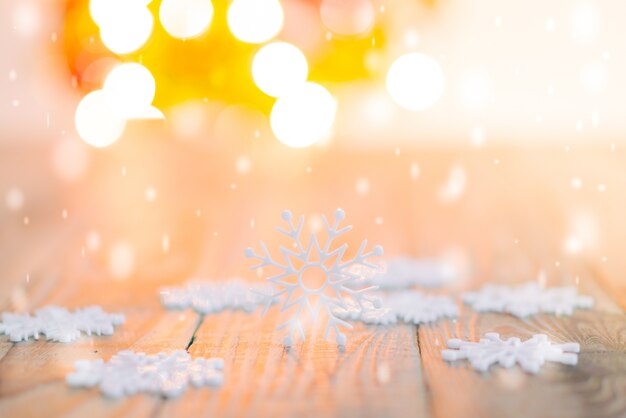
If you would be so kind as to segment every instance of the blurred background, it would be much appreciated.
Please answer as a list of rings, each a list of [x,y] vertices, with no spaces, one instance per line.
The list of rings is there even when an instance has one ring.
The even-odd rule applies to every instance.
[[[623,104],[626,93],[626,46],[622,34],[626,5],[618,1],[558,0],[547,2],[475,0],[0,0],[0,162],[2,291],[15,302],[21,288],[47,274],[73,274],[77,280],[173,282],[194,275],[217,277],[244,275],[252,279],[242,250],[260,239],[270,240],[283,208],[307,215],[310,232],[320,228],[320,216],[344,207],[356,243],[362,236],[385,247],[387,254],[439,259],[454,265],[460,279],[530,280],[547,271],[548,280],[575,282],[581,271],[560,271],[565,260],[583,260],[585,266],[621,295],[626,289],[620,258],[626,230],[626,181]]]

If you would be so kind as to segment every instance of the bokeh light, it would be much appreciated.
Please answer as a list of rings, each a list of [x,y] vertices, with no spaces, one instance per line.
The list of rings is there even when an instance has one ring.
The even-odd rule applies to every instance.
[[[327,28],[332,32],[339,35],[354,35],[365,34],[370,31],[374,24],[375,18],[375,12],[373,4],[370,0],[323,0],[320,7],[320,13],[322,21]]]
[[[61,179],[69,181],[75,181],[81,178],[89,164],[89,154],[84,143],[74,137],[61,139],[55,146],[52,155],[52,166],[55,172]]]
[[[365,177],[361,177],[356,180],[355,188],[357,195],[362,196],[366,196],[370,191],[370,183],[368,178]]]
[[[154,202],[156,199],[158,194],[157,189],[153,186],[149,186],[144,190],[144,195],[145,199],[149,202]]]
[[[580,74],[580,79],[583,86],[589,93],[599,93],[606,88],[608,81],[608,71],[606,65],[601,62],[594,62],[583,67]]]
[[[40,14],[40,10],[37,6],[37,2],[26,0],[25,1],[15,2],[16,5],[13,12],[13,28],[16,32],[25,37],[32,37],[38,32],[40,25],[41,18]]]
[[[107,94],[102,90],[97,90],[88,94],[81,100],[75,112],[75,126],[79,135],[86,143],[95,147],[105,147],[110,145],[119,139],[123,133],[126,123],[125,119],[115,110]]]
[[[427,55],[420,53],[408,53],[401,56],[394,61],[388,71],[386,81],[387,90],[396,103],[407,110],[418,111],[426,109],[432,106],[441,96],[443,92],[445,83],[443,73],[438,63],[434,59]]]
[[[337,105],[331,94],[321,85],[310,82],[306,82],[276,101],[271,111],[270,120],[271,127],[276,137],[285,145],[296,148],[307,147],[328,137],[331,132],[336,113]]]
[[[109,271],[112,276],[117,279],[125,279],[132,274],[135,266],[135,258],[133,249],[130,244],[124,241],[116,242],[111,248],[110,247],[108,261]]]
[[[149,109],[154,98],[156,90],[156,83],[150,71],[141,64],[133,63],[126,63],[114,67],[107,77],[103,88],[114,108],[121,116],[127,119],[140,118],[146,113],[146,109]]]
[[[241,175],[245,175],[249,173],[252,167],[252,164],[250,158],[244,155],[238,157],[235,163],[235,168],[237,173]]]
[[[295,87],[305,82],[308,75],[308,64],[304,55],[297,47],[285,42],[274,42],[263,47],[257,52],[253,60],[252,67],[252,72],[253,78],[257,86],[266,94],[273,97],[279,97],[290,91]]]
[[[5,193],[5,203],[8,210],[15,212],[19,211],[23,207],[25,198],[23,193],[21,189],[17,187],[12,187]]]
[[[231,4],[228,10],[227,17],[228,25],[233,35],[238,39],[244,42],[251,43],[262,43],[268,41],[278,34],[282,28],[284,19],[284,13],[281,5],[278,0],[234,0]]]
[[[111,51],[117,54],[128,54],[137,50],[143,46],[149,38],[152,32],[153,24],[153,17],[150,11],[140,1],[130,1],[125,3],[115,0],[105,7],[101,6],[91,8],[92,17],[95,15],[94,20],[100,27],[100,36],[105,46]]]
[[[463,75],[461,85],[461,100],[464,106],[470,110],[475,111],[483,111],[494,99],[494,92],[492,80],[486,72],[480,69],[471,69]]]
[[[115,17],[124,9],[124,0],[89,0],[89,14],[93,21],[99,26],[105,25],[109,22],[114,21]]]
[[[211,0],[163,0],[160,5],[159,14],[160,21],[167,33],[176,38],[186,39],[195,37],[203,33],[209,26],[213,17],[213,5]]]
[[[101,238],[97,231],[89,231],[86,236],[85,240],[86,248],[91,252],[95,252],[99,250],[101,245]]]
[[[599,28],[599,18],[597,9],[593,3],[588,1],[580,1],[575,4],[570,18],[571,32],[572,38],[578,42],[583,43],[591,43],[595,38]]]

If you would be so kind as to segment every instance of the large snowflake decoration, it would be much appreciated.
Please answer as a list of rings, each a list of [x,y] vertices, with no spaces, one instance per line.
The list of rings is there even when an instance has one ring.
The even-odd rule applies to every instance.
[[[271,296],[274,290],[272,286],[265,284],[261,285],[249,283],[239,279],[234,279],[226,281],[191,280],[182,287],[175,287],[165,288],[160,291],[161,300],[164,306],[169,309],[179,309],[192,308],[197,312],[203,314],[215,313],[227,309],[251,312],[268,301],[272,304],[275,300]]]
[[[560,315],[572,315],[574,308],[591,308],[593,304],[593,298],[578,294],[577,289],[572,286],[544,288],[535,282],[514,286],[487,284],[480,291],[463,293],[463,301],[479,312],[495,311],[509,313],[518,317],[524,317],[540,313],[548,313]]]
[[[48,340],[66,343],[74,341],[80,337],[81,332],[91,335],[113,335],[115,325],[122,325],[125,319],[123,314],[110,314],[105,312],[98,306],[92,306],[69,312],[67,309],[55,306],[47,306],[37,310],[33,316],[26,314],[3,313],[0,325],[0,334],[6,334],[12,342],[26,341],[31,337],[38,340],[41,333]]]
[[[330,330],[334,331],[338,345],[345,346],[346,336],[340,331],[340,327],[352,328],[350,324],[339,318],[333,311],[338,307],[345,307],[348,299],[358,304],[363,303],[365,293],[375,287],[363,287],[359,275],[349,271],[356,266],[363,266],[372,269],[376,266],[366,260],[370,257],[383,255],[383,247],[377,246],[370,252],[365,252],[367,240],[363,241],[354,258],[344,261],[343,257],[347,247],[346,243],[332,250],[333,243],[335,239],[351,230],[351,226],[340,228],[339,224],[345,217],[343,210],[339,209],[335,212],[335,219],[332,227],[325,216],[323,220],[328,237],[322,247],[315,234],[311,236],[308,245],[302,244],[301,235],[305,217],[300,217],[298,224],[294,225],[291,212],[285,211],[282,216],[289,226],[288,230],[277,228],[278,231],[293,241],[294,250],[280,246],[283,261],[274,260],[265,244],[261,242],[262,256],[249,247],[245,252],[246,257],[258,259],[261,263],[251,268],[256,269],[270,266],[280,270],[279,274],[269,277],[268,281],[278,288],[272,296],[282,298],[282,311],[291,310],[291,318],[277,329],[287,329],[288,333],[284,340],[286,346],[292,346],[296,333],[304,340],[305,336],[302,320],[303,313],[307,312],[314,321],[319,317],[320,312],[325,316],[326,322],[324,337],[328,337]],[[270,300],[266,302],[264,314],[269,306]]]
[[[576,365],[580,347],[578,343],[553,344],[549,341],[547,336],[543,334],[536,334],[531,338],[522,342],[520,338],[514,337],[502,340],[498,333],[488,333],[478,342],[468,342],[457,339],[452,339],[447,342],[448,349],[442,350],[442,358],[447,361],[453,361],[467,359],[475,370],[486,372],[490,366],[497,363],[504,367],[509,368],[518,363],[524,371],[536,374],[546,361],[556,362],[569,365]]]
[[[335,308],[335,314],[344,319],[356,320],[370,324],[384,325],[393,324],[403,321],[407,323],[418,324],[434,322],[439,319],[458,317],[459,309],[455,301],[448,296],[427,294],[417,291],[406,291],[402,293],[383,294],[376,296],[368,296],[359,304],[349,300],[345,307]]]
[[[223,359],[217,358],[204,359],[200,358],[193,360],[189,354],[183,350],[176,351],[170,354],[162,353],[151,355],[126,350],[114,355],[106,364],[102,359],[94,360],[83,360],[75,363],[75,371],[66,377],[66,382],[73,387],[92,387],[99,386],[100,390],[104,395],[114,398],[133,395],[140,392],[145,392],[170,397],[180,396],[187,388],[190,382],[196,387],[207,386],[220,386],[223,382]]]

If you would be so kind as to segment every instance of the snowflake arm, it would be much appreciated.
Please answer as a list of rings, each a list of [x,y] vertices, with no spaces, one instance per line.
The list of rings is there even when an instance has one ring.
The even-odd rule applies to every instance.
[[[519,364],[522,369],[530,373],[537,373],[546,361],[562,363],[568,365],[576,365],[580,348],[579,343],[552,344],[544,334],[536,334],[531,338],[522,342],[520,338],[514,337],[502,340],[498,333],[488,333],[478,342],[469,342],[458,339],[452,339],[447,342],[448,349],[442,350],[442,358],[447,361],[468,360],[474,369],[483,372],[488,370],[491,365],[496,364],[506,368]]]
[[[366,267],[371,268],[376,268],[376,264],[368,262],[367,259],[376,256],[380,256],[383,254],[383,250],[381,246],[375,246],[372,251],[366,253],[365,250],[367,244],[367,240],[364,240],[359,248],[356,255],[353,259],[346,262],[340,265],[340,271],[347,271],[351,267],[357,265]]]
[[[338,346],[345,346],[347,339],[346,335],[341,332],[341,326],[349,329],[353,329],[353,326],[336,315],[329,313],[326,328],[324,334],[324,338],[327,339],[330,331],[332,329],[336,336]]]

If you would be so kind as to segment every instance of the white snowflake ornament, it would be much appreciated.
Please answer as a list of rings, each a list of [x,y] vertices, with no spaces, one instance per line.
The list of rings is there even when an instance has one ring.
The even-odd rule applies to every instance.
[[[463,301],[479,312],[506,312],[518,317],[525,317],[541,313],[547,313],[559,315],[571,315],[576,308],[587,309],[593,307],[593,298],[578,294],[577,289],[572,286],[544,288],[535,282],[529,282],[521,285],[513,286],[490,284],[485,285],[481,290],[474,292],[467,292],[463,294]]]
[[[428,288],[439,287],[456,280],[457,274],[455,267],[450,263],[438,260],[424,259],[419,259],[408,257],[397,257],[389,260],[385,263],[383,268],[373,274],[369,280],[371,284],[375,285],[382,289],[398,290],[411,288],[417,286]]]
[[[367,296],[363,302],[358,304],[351,301],[344,307],[336,308],[335,313],[340,317],[344,319],[357,320],[369,324],[386,325],[401,322],[416,324],[430,323],[443,318],[453,318],[458,316],[459,309],[455,301],[448,296],[427,294],[417,291],[405,291],[401,293],[382,294],[374,296]]]
[[[239,279],[233,279],[226,281],[191,280],[182,287],[173,287],[161,289],[160,293],[162,304],[169,309],[182,309],[191,308],[200,314],[207,314],[219,312],[227,309],[251,312],[267,302],[274,303],[272,296],[274,289],[266,284],[261,285],[249,283]]]
[[[285,346],[291,346],[294,342],[294,336],[298,335],[304,340],[303,314],[307,311],[314,322],[320,315],[321,311],[327,323],[323,337],[327,338],[330,330],[334,331],[338,346],[345,346],[346,336],[340,331],[340,327],[353,328],[350,324],[339,318],[333,311],[338,307],[345,307],[350,299],[359,305],[364,299],[365,292],[376,288],[362,286],[360,276],[351,271],[356,265],[372,269],[376,266],[366,260],[370,257],[383,255],[382,246],[375,246],[371,252],[365,252],[367,240],[363,241],[354,258],[344,261],[343,257],[348,244],[341,245],[333,249],[333,241],[337,238],[351,230],[351,225],[340,229],[339,225],[345,216],[343,210],[339,209],[335,213],[335,219],[332,226],[324,216],[323,220],[327,236],[322,246],[314,233],[306,246],[301,239],[301,234],[304,223],[304,217],[300,217],[298,224],[294,225],[291,212],[285,210],[281,216],[289,226],[288,230],[277,228],[278,231],[293,241],[294,249],[289,249],[281,246],[282,261],[278,261],[273,258],[265,244],[261,243],[262,255],[257,254],[252,248],[246,249],[245,256],[261,261],[251,269],[263,268],[268,266],[276,268],[280,273],[268,278],[269,282],[278,288],[272,296],[282,299],[282,311],[290,310],[291,318],[277,328],[287,329],[288,333],[284,340]],[[264,314],[268,308],[270,303],[266,301]]]
[[[579,343],[554,344],[549,341],[547,336],[543,334],[536,334],[531,338],[522,342],[520,338],[514,337],[502,340],[498,333],[488,333],[478,342],[469,342],[458,339],[452,339],[447,342],[448,349],[442,350],[442,358],[447,361],[468,360],[474,369],[483,372],[488,370],[490,366],[496,363],[506,368],[519,364],[522,369],[530,373],[537,373],[546,361],[562,363],[568,365],[576,365],[580,348]]]
[[[223,382],[223,371],[224,363],[223,359],[217,358],[206,359],[202,358],[192,359],[188,352],[181,349],[170,354],[162,353],[151,355],[125,350],[115,355],[106,363],[101,359],[91,361],[87,360],[75,362],[75,371],[66,377],[67,384],[72,387],[93,387],[98,386],[105,396],[116,398],[133,395],[137,393],[144,392],[170,397],[180,396],[187,388],[190,383],[196,387],[207,386],[220,386]]]
[[[26,314],[3,313],[0,325],[0,334],[5,334],[9,336],[9,340],[13,342],[25,341],[32,337],[37,340],[41,333],[48,340],[65,343],[74,341],[80,337],[81,332],[90,335],[112,335],[115,326],[123,324],[125,319],[123,314],[111,314],[104,312],[100,306],[92,306],[69,312],[67,309],[55,306],[47,306],[37,310],[33,316]]]

